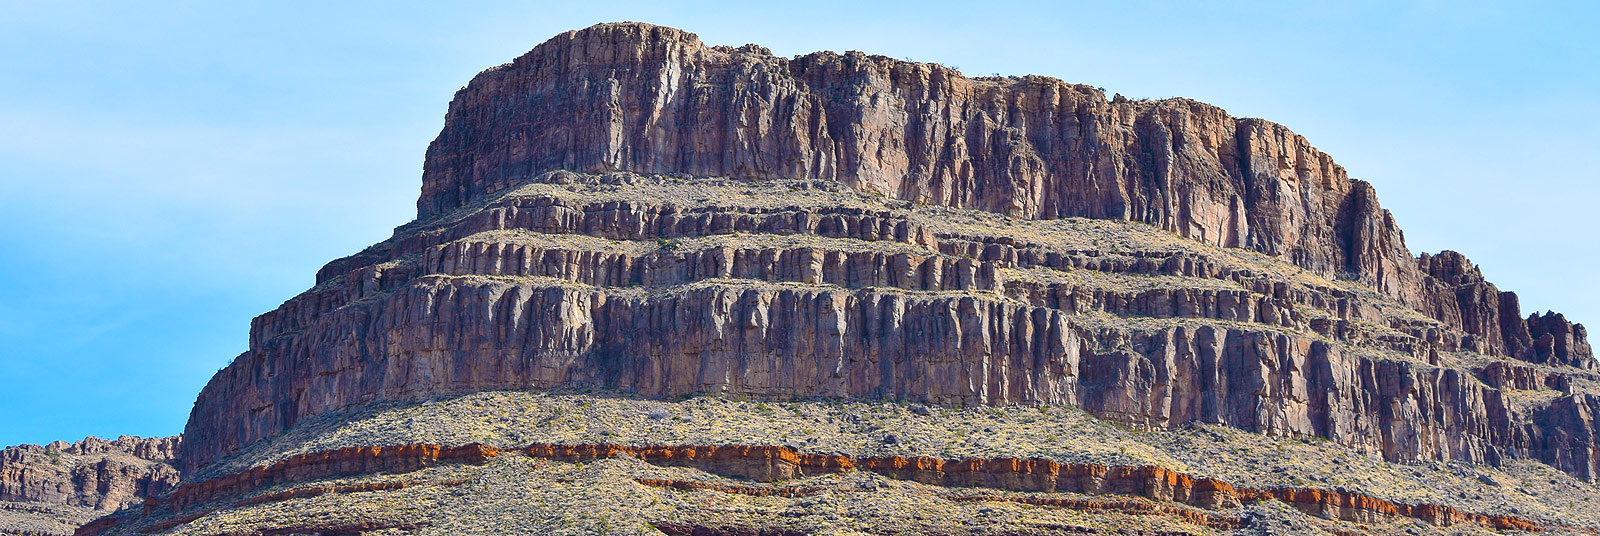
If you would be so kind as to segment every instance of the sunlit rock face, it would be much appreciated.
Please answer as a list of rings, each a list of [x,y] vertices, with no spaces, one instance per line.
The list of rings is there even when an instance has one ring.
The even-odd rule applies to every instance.
[[[642,24],[614,24],[559,35],[512,62],[480,74],[453,99],[442,133],[429,148],[418,215],[424,218],[471,202],[548,169],[669,173],[742,178],[809,178],[839,181],[855,189],[920,203],[990,211],[1027,219],[1082,217],[1141,221],[1216,245],[1253,248],[1325,273],[1351,271],[1389,288],[1399,284],[1412,263],[1399,233],[1366,184],[1350,180],[1342,167],[1282,126],[1255,119],[1235,119],[1219,108],[1190,100],[1109,101],[1100,90],[1045,77],[971,79],[950,68],[863,54],[822,52],[785,60],[760,47],[707,47],[693,33]]]
[[[323,267],[313,288],[254,320],[250,349],[212,379],[196,402],[180,454],[193,470],[308,418],[379,401],[490,389],[602,387],[661,397],[710,391],[768,397],[889,397],[953,405],[1072,404],[1101,417],[1155,429],[1200,421],[1277,434],[1322,437],[1395,460],[1497,461],[1507,456],[1536,457],[1575,475],[1595,477],[1599,399],[1585,390],[1595,364],[1583,327],[1554,314],[1523,317],[1515,295],[1499,291],[1453,251],[1414,258],[1372,189],[1283,127],[1188,100],[1107,100],[1099,90],[1043,77],[968,79],[950,68],[853,53],[779,58],[758,47],[708,47],[680,30],[632,23],[603,25],[559,35],[519,59],[481,74],[457,94],[426,160],[417,221],[398,228],[393,238]],[[1529,402],[1515,398],[1514,385],[1561,389],[1561,395]]]
[[[58,441],[45,445],[17,445],[0,450],[0,534],[15,534],[27,536],[53,536],[70,534],[76,526],[95,518],[172,490],[179,482],[179,472],[173,465],[180,437],[146,438],[124,436],[114,440],[91,437],[72,443]]]
[[[150,495],[167,491],[178,482],[178,473],[172,466],[180,437],[144,438],[125,436],[113,441],[92,437],[73,443],[59,441],[46,445],[20,445],[0,450],[0,501],[24,502],[71,505],[110,511],[135,503]]]

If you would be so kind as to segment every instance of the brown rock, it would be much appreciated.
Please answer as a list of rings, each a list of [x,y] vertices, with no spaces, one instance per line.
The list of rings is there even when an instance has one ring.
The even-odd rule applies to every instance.
[[[1211,509],[1232,508],[1246,502],[1273,498],[1320,517],[1367,523],[1397,516],[1413,517],[1441,526],[1468,524],[1504,530],[1541,531],[1541,526],[1526,519],[1465,512],[1444,506],[1396,504],[1367,495],[1306,488],[1239,489],[1216,479],[1200,478],[1154,466],[1108,466],[1090,463],[1064,464],[1048,460],[1007,458],[952,460],[897,456],[862,458],[825,454],[805,454],[780,446],[706,446],[678,445],[656,446],[534,444],[523,449],[528,456],[574,462],[613,457],[634,457],[656,465],[691,467],[713,473],[768,482],[812,475],[860,470],[944,487],[983,488],[1018,491],[1129,495]],[[294,456],[278,463],[179,487],[169,498],[147,499],[144,519],[133,516],[94,523],[79,530],[77,536],[94,536],[125,523],[146,525],[142,533],[172,529],[209,514],[211,509],[179,515],[196,504],[243,496],[251,491],[273,485],[344,475],[413,471],[437,463],[479,463],[502,454],[498,449],[475,444],[458,447],[411,445],[348,448]],[[1157,503],[1022,496],[1018,497],[970,496],[966,500],[1009,500],[1045,506],[1176,515],[1198,524],[1221,528],[1239,528],[1240,520],[1235,517],[1194,511]],[[812,494],[818,489],[712,484],[696,481],[640,480],[646,485],[753,495],[794,497]],[[233,501],[235,506],[331,492],[333,488],[315,487]],[[405,487],[400,482],[350,488],[351,492]]]
[[[73,443],[59,441],[46,445],[21,445],[0,450],[0,533],[37,536],[60,536],[71,533],[72,529],[93,519],[173,489],[180,477],[173,458],[181,439],[177,436],[164,438],[141,438],[124,436],[112,441],[92,437]]]
[[[1389,292],[1402,293],[1412,262],[1397,228],[1367,183],[1350,180],[1342,167],[1285,127],[1256,119],[1235,119],[1219,108],[1184,99],[1152,101],[1109,100],[1097,89],[1044,77],[968,79],[951,68],[863,54],[822,52],[790,59],[776,57],[759,47],[708,47],[692,33],[643,23],[602,24],[557,36],[510,63],[481,73],[453,98],[444,129],[428,150],[418,217],[426,218],[473,202],[528,177],[553,169],[671,173],[742,178],[809,178],[839,181],[857,189],[915,202],[997,212],[1020,218],[1090,217],[1140,221],[1220,246],[1253,248],[1325,273],[1354,272]]]
[[[0,501],[26,502],[80,506],[108,512],[141,501],[144,497],[166,492],[179,481],[179,472],[173,467],[175,451],[180,443],[180,437],[146,438],[123,436],[114,441],[90,437],[75,443],[56,442],[46,446],[22,445],[0,450]]]
[[[1438,459],[1493,463],[1506,455],[1535,457],[1581,477],[1600,477],[1595,396],[1580,393],[1522,412],[1469,371],[1442,366],[1441,354],[1464,351],[1564,367],[1595,368],[1585,329],[1553,314],[1522,318],[1516,296],[1498,291],[1459,253],[1412,257],[1374,191],[1288,129],[1188,100],[1107,101],[1098,90],[1042,77],[969,79],[947,68],[855,53],[777,58],[758,48],[707,47],[685,31],[617,23],[563,34],[507,65],[484,72],[458,93],[426,160],[418,221],[398,229],[394,238],[319,270],[316,287],[253,321],[249,349],[204,388],[186,429],[182,460],[190,470],[316,416],[376,401],[486,389],[605,387],[657,396],[716,391],[775,397],[885,397],[948,404],[1073,404],[1101,417],[1152,428],[1204,421],[1274,434],[1324,437],[1396,460]],[[1221,250],[1068,248],[1053,219],[1077,216],[1143,222],[1213,246],[1249,248],[1325,276],[1352,278],[1376,294],[1233,262]],[[1019,275],[1028,271],[1196,278],[1228,284],[1137,288]],[[756,194],[751,202],[685,198],[703,185],[756,190],[781,177],[794,193]],[[985,219],[963,226],[952,209],[978,209]],[[831,195],[860,191],[868,201],[817,203]],[[583,196],[630,187],[660,196]],[[589,175],[564,170],[660,172]],[[765,180],[683,179],[689,174]]]
[[[353,447],[292,456],[277,463],[203,481],[183,484],[162,497],[150,496],[144,500],[144,511],[149,513],[159,508],[181,511],[194,505],[220,499],[236,497],[246,492],[275,484],[321,479],[335,476],[393,472],[402,473],[445,462],[480,463],[501,454],[497,448],[476,444],[455,447],[432,445],[412,445]]]

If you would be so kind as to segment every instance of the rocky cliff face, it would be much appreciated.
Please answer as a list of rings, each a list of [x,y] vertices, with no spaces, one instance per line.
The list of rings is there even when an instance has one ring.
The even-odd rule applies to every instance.
[[[42,534],[69,534],[72,527],[95,516],[143,501],[147,497],[170,491],[179,482],[179,473],[174,466],[179,437],[141,438],[125,436],[112,441],[92,437],[73,443],[57,442],[46,445],[21,445],[0,450],[0,533],[30,530]]]
[[[1506,457],[1534,457],[1586,478],[1600,475],[1600,399],[1587,391],[1595,363],[1583,328],[1553,314],[1523,318],[1516,295],[1499,291],[1453,251],[1413,258],[1373,190],[1283,127],[1187,100],[1131,101],[1044,77],[969,79],[944,67],[852,53],[778,58],[757,47],[707,47],[685,31],[618,23],[560,35],[509,64],[482,73],[458,94],[426,161],[418,221],[398,229],[394,238],[322,268],[317,286],[253,322],[250,349],[206,385],[186,430],[182,462],[192,470],[313,416],[379,401],[472,390],[596,386],[660,396],[715,391],[774,397],[889,397],[956,405],[1073,404],[1102,417],[1152,429],[1202,421],[1276,434],[1324,437],[1395,460],[1444,459],[1494,463]],[[1555,396],[1527,396],[1518,386],[1560,387]]]
[[[647,25],[619,23],[560,35],[507,65],[480,74],[453,99],[443,131],[428,150],[418,216],[424,218],[470,203],[530,176],[552,169],[670,173],[741,178],[798,178],[836,180],[862,191],[920,203],[990,211],[1027,219],[1082,217],[1141,221],[1219,246],[1252,248],[1327,274],[1351,272],[1399,296],[1416,280],[1402,235],[1366,183],[1351,180],[1331,158],[1282,126],[1261,120],[1233,118],[1219,108],[1183,99],[1152,101],[1109,100],[1097,89],[1043,77],[969,79],[951,68],[863,54],[822,52],[785,60],[753,45],[737,49],[704,46],[691,32]]]
[[[1380,207],[1372,185],[1349,178],[1343,167],[1283,126],[1256,119],[1238,119],[1213,106],[1185,99],[1109,100],[1097,89],[1043,77],[967,78],[951,68],[862,54],[822,52],[785,60],[753,44],[738,49],[705,46],[690,32],[641,24],[612,24],[559,35],[511,63],[483,72],[458,93],[425,162],[419,219],[460,207],[552,169],[664,173],[756,179],[794,178],[836,180],[857,190],[919,203],[989,211],[1026,219],[1081,217],[1143,222],[1217,246],[1248,248],[1288,260],[1325,276],[1352,276],[1405,303],[1428,311],[1479,339],[1482,352],[1585,365],[1593,361],[1579,331],[1560,318],[1522,319],[1513,296],[1502,298],[1459,253],[1413,260],[1391,215]]]
[[[0,501],[31,502],[76,505],[102,510],[112,510],[140,501],[146,496],[166,491],[178,481],[178,473],[172,466],[179,443],[179,437],[155,438],[140,438],[125,436],[112,441],[91,437],[75,443],[56,442],[48,445],[20,445],[0,451]]]

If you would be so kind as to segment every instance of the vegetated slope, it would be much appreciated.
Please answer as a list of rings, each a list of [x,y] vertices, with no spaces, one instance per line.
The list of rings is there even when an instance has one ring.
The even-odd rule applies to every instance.
[[[73,443],[57,442],[46,445],[19,445],[0,450],[0,533],[35,536],[71,534],[78,525],[126,506],[138,504],[148,496],[167,492],[179,482],[179,473],[172,465],[179,438],[141,438],[125,436],[112,441],[92,437]]]
[[[191,475],[217,474],[258,447],[295,436],[296,426],[375,404],[489,390],[600,388],[659,398],[705,393],[768,399],[860,399],[914,401],[951,407],[1068,406],[1136,430],[1237,429],[1274,437],[1327,439],[1329,446],[1401,463],[1464,463],[1518,468],[1531,459],[1587,480],[1600,475],[1595,362],[1584,328],[1552,313],[1523,317],[1515,294],[1499,292],[1459,253],[1413,256],[1372,190],[1285,128],[1184,99],[1133,101],[1044,77],[968,79],[951,69],[855,53],[778,58],[758,47],[708,47],[686,31],[625,22],[560,35],[513,62],[482,73],[457,94],[425,164],[418,218],[384,242],[323,267],[313,288],[252,322],[250,349],[217,374],[201,393],[185,432],[181,461]],[[322,526],[330,531],[424,530],[402,525]],[[1563,506],[1534,501],[1560,520]],[[181,515],[161,530],[188,530]],[[1467,496],[1426,504],[1471,505]]]
[[[1460,534],[1530,526],[1554,533],[1579,532],[1600,522],[1600,490],[1537,462],[1518,460],[1497,468],[1456,463],[1393,464],[1322,441],[1270,437],[1210,425],[1153,433],[1127,429],[1068,407],[957,408],[863,401],[755,402],[705,396],[667,402],[605,392],[490,391],[428,400],[384,403],[306,420],[284,435],[254,444],[139,511],[108,519],[106,529],[82,534],[231,534],[328,531],[342,526],[425,534],[499,534],[523,531],[563,534],[750,534],[908,534],[1205,533]]]

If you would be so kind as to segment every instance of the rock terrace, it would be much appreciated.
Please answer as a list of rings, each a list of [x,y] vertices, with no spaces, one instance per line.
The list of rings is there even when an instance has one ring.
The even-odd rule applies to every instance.
[[[708,47],[687,31],[622,22],[564,33],[507,64],[482,72],[456,95],[425,160],[417,220],[397,228],[392,238],[321,268],[314,287],[253,321],[249,349],[214,377],[197,400],[176,457],[188,476],[207,474],[309,422],[370,406],[492,390],[603,389],[662,399],[707,393],[764,400],[896,400],[948,407],[1069,406],[1137,431],[1218,425],[1274,437],[1317,439],[1392,462],[1502,465],[1532,459],[1584,480],[1600,479],[1600,373],[1584,327],[1554,312],[1524,315],[1519,298],[1485,281],[1477,267],[1455,251],[1413,256],[1373,189],[1285,127],[1186,99],[1132,100],[1041,76],[969,78],[949,68],[851,52],[780,58],[759,47]],[[364,492],[366,484],[328,484],[317,496]],[[339,525],[340,530],[410,530],[398,519],[390,525]]]

